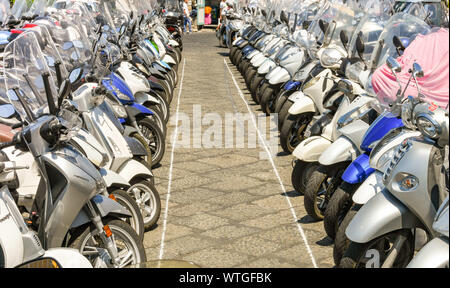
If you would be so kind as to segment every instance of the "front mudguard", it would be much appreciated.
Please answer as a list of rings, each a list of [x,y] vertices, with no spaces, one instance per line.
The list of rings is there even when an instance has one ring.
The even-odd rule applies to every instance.
[[[130,160],[125,162],[117,171],[118,174],[129,183],[136,178],[139,178],[148,179],[153,182],[153,175],[151,171],[147,166],[143,164],[138,161],[132,159]]]
[[[449,239],[442,236],[435,238],[426,244],[415,256],[406,268],[448,268],[449,262]]]
[[[108,188],[118,188],[127,190],[130,186],[130,185],[122,176],[111,170],[100,168],[99,171]]]
[[[302,161],[307,162],[316,162],[320,159],[320,155],[333,143],[321,136],[313,136],[303,141],[297,146],[293,152],[293,156]]]
[[[354,193],[352,197],[353,202],[357,204],[362,205],[366,204],[369,200],[377,194],[381,192],[385,187],[382,180],[383,173],[379,171],[376,171],[369,176],[368,176],[366,180],[362,183]]]
[[[351,161],[356,158],[358,153],[358,149],[354,145],[352,141],[344,136],[341,136],[331,145],[323,152],[319,159],[319,164],[326,166],[330,166],[335,164],[344,162]]]
[[[281,67],[276,67],[276,68],[266,75],[266,79],[268,80],[269,84],[274,85],[281,84],[286,82],[290,80],[291,78],[289,73],[285,68]]]
[[[259,53],[260,53],[259,51],[255,49],[256,50],[254,50],[250,53],[245,56],[245,59],[250,60]]]
[[[345,232],[348,239],[353,242],[360,243],[367,243],[381,236],[397,230],[419,228],[424,228],[419,219],[402,203],[393,196],[386,188],[382,192],[377,194],[366,203],[358,212],[350,223]]]
[[[135,99],[135,102],[141,105],[145,105],[144,106],[147,104],[154,105],[160,105],[161,103],[161,101],[157,98],[147,93],[141,92],[139,92],[134,95]]]
[[[131,213],[124,207],[117,202],[105,196],[101,195],[97,195],[92,198],[93,202],[101,216],[103,218],[109,215],[119,217],[132,217]],[[84,210],[80,210],[79,214],[77,216],[72,224],[70,228],[76,228],[91,222],[90,218]]]
[[[356,158],[347,168],[343,174],[341,179],[348,183],[353,184],[361,183],[375,171],[375,169],[371,167],[370,168],[369,159],[369,155],[365,153]]]
[[[87,258],[82,255],[79,250],[63,247],[65,248],[51,248],[45,251],[44,255],[42,255],[42,259],[49,259],[47,258],[53,259],[63,268],[93,268],[92,265]]]
[[[167,53],[163,58],[162,60],[166,63],[174,65],[178,64],[177,63],[174,58],[169,55]]]
[[[295,98],[299,99],[288,109],[289,114],[294,115],[298,115],[304,113],[310,112],[315,113],[317,112],[316,106],[313,100],[309,97],[304,94],[300,91],[296,91],[289,99]]]

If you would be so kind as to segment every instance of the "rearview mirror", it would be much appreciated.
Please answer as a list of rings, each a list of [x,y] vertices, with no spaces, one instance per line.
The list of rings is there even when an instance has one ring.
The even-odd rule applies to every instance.
[[[397,73],[401,72],[401,67],[399,63],[392,57],[389,56],[386,61],[386,65],[395,73]]]
[[[280,14],[280,20],[286,24],[287,26],[289,22],[289,21],[287,17],[286,16],[285,12],[283,10]]]
[[[364,42],[362,38],[362,33],[359,33],[356,40],[356,49],[361,59],[364,52],[365,48],[365,46]]]
[[[72,84],[80,80],[82,75],[82,71],[84,71],[80,68],[73,69],[69,76],[69,80],[71,84]]]
[[[265,17],[267,17],[267,12],[265,10],[261,10],[261,14]]]
[[[405,47],[398,36],[394,36],[393,39],[393,43],[395,47],[399,50],[405,51]]]
[[[340,33],[340,39],[345,49],[346,48],[347,50],[347,45],[349,40],[347,34],[344,30],[341,30]]]
[[[413,66],[413,75],[418,78],[420,78],[424,77],[424,72],[422,68],[418,63],[414,63]]]
[[[60,87],[59,90],[59,98],[57,99],[61,99],[59,101],[60,103],[63,99],[67,98],[71,90],[71,82],[66,79],[62,82]]]
[[[3,104],[5,105],[0,105],[0,118],[6,118],[4,119],[11,118],[14,114],[15,116],[15,111],[14,107],[10,104]]]
[[[328,27],[328,23],[325,21],[321,19],[319,21],[319,26],[322,32],[325,33],[327,31]]]

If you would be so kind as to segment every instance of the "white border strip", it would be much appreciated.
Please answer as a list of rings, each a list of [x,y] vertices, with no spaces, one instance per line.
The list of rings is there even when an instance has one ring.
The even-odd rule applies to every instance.
[[[180,100],[183,86],[184,74],[186,62],[186,58],[184,58],[181,78],[178,96],[177,102],[176,115],[176,125],[173,136],[171,156],[169,172],[168,186],[165,209],[163,224],[163,229],[161,239],[161,243],[160,250],[159,259],[163,260],[165,241],[165,237],[167,226],[167,222],[171,189],[172,175],[173,168],[174,152],[176,145],[178,133],[179,111]]]
[[[236,80],[229,67],[225,59],[224,58],[224,62],[231,76],[235,86],[239,93],[240,98],[242,99],[246,106],[249,112],[252,117],[252,121],[255,128],[258,134],[258,136],[266,151],[269,157],[268,157],[271,164],[274,172],[278,180],[284,195],[287,196],[287,192],[285,187],[281,179],[275,164],[273,160],[272,155],[269,148],[263,138],[260,131],[257,126],[255,116],[244,97],[243,93],[239,87]],[[314,268],[318,268],[313,254],[303,229],[298,221],[298,218],[289,197],[286,197],[291,212],[294,219],[296,223],[300,234],[303,239],[304,243],[306,247]]]

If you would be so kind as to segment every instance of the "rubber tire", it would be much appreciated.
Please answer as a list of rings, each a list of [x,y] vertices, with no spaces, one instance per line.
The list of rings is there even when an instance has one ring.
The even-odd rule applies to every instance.
[[[339,266],[341,260],[351,241],[346,236],[345,232],[348,226],[358,212],[362,205],[353,205],[347,213],[339,227],[334,240],[333,255],[334,262],[336,266]]]
[[[236,67],[237,67],[237,66],[239,62],[242,58],[242,50],[240,50],[236,52],[236,54],[234,58],[234,62],[233,62]]]
[[[384,237],[388,235],[397,233],[402,230],[397,230],[374,239],[367,243],[361,243],[351,242],[348,247],[343,257],[340,262],[339,268],[356,268],[357,263],[361,257],[374,242],[378,240],[382,237]],[[404,243],[401,250],[399,252],[399,256],[406,245],[410,246],[410,250],[411,255],[408,256],[409,260],[405,260],[405,265],[400,267],[394,267],[397,268],[403,268],[412,260],[414,252],[414,242],[412,234],[410,230],[408,230],[409,237]]]
[[[109,193],[111,196],[111,193],[115,197],[117,202],[121,205],[125,207],[133,215],[132,217],[135,227],[130,224],[130,225],[135,231],[138,236],[139,241],[143,242],[144,236],[144,224],[142,215],[139,208],[137,204],[131,196],[125,191],[120,189],[117,189]]]
[[[258,86],[255,94],[258,101],[258,104],[261,104],[262,97],[266,90],[270,88],[270,85],[266,80],[263,84]]]
[[[318,163],[316,162],[306,162],[299,160],[298,159],[295,163],[291,176],[291,182],[296,192],[297,192],[302,195],[303,195],[306,188],[306,181],[303,181],[307,179],[308,179],[312,171],[314,171],[318,165]]]
[[[310,122],[314,114],[312,113],[301,113],[303,114],[296,115],[292,115],[288,114],[288,115],[284,121],[280,132],[280,144],[284,152],[290,154],[294,151],[295,147],[291,147],[291,145],[288,145],[290,134],[293,127],[292,127],[296,122],[298,119],[298,117],[311,117]]]
[[[304,206],[306,211],[309,216],[318,221],[323,220],[324,216],[324,210],[323,212],[319,210],[317,204],[316,206],[316,202],[317,194],[316,196],[317,189],[328,177],[328,175],[317,168],[311,175],[307,182],[305,191],[304,192]]]
[[[246,63],[246,60],[243,60],[239,62],[238,65],[238,70],[242,75],[243,68]]]
[[[235,64],[233,61],[235,55],[238,50],[238,47],[234,46],[230,49],[229,57],[230,61],[234,64]]]
[[[130,181],[130,185],[133,186],[140,183],[141,184],[147,186],[152,192],[155,198],[156,210],[155,217],[147,221],[146,222],[144,218],[144,226],[146,230],[149,229],[155,225],[158,221],[160,217],[161,211],[161,202],[159,193],[154,185],[148,181],[144,179],[136,178],[138,179],[133,179]]]
[[[340,224],[351,206],[352,202],[351,197],[358,186],[359,185],[352,185],[348,183],[344,182],[339,187],[332,195],[325,211],[324,220],[324,228],[328,236],[329,237],[334,240]]]
[[[151,116],[151,119],[156,123],[163,133],[165,135],[166,135],[167,129],[166,124],[163,113],[160,109],[162,109],[161,108],[155,105],[150,105],[145,107],[154,113],[155,114]]]
[[[274,97],[275,89],[270,86],[270,84],[266,83],[263,85],[267,84],[267,85],[263,91],[260,102],[260,104],[262,111],[267,115],[265,116],[269,116],[273,111],[270,111],[269,105],[269,101]]]
[[[265,75],[263,75],[255,74],[254,78],[251,80],[250,89],[251,94],[252,98],[255,103],[259,104],[259,102],[256,93],[258,89],[257,89],[261,81],[262,81],[265,79]]]
[[[157,145],[155,153],[152,149],[152,168],[159,164],[163,157],[165,152],[165,135],[163,132],[156,123],[152,120],[146,117],[145,118],[139,119],[137,122],[139,127],[142,125],[144,125],[151,129],[154,134],[158,138],[157,141],[160,141],[158,147]],[[150,143],[149,146],[151,147]],[[148,140],[147,137],[146,140]]]
[[[282,128],[285,121],[289,114],[289,110],[292,106],[294,103],[291,101],[290,100],[286,100],[278,113],[278,124],[280,128],[280,132],[281,130],[281,126]]]
[[[257,72],[257,71],[254,67],[250,67],[252,68],[248,70],[244,78],[245,78],[245,80],[247,88],[249,88],[251,83],[251,81],[254,77]]]
[[[247,59],[244,63],[243,68],[242,75],[246,75],[245,74],[248,70],[251,66],[252,68],[250,60]]]
[[[112,232],[114,233],[115,227],[125,231],[135,244],[139,254],[139,258],[138,262],[143,263],[147,262],[145,250],[143,243],[139,241],[138,236],[131,226],[124,221],[112,218],[106,218],[102,220],[104,225],[108,225]],[[73,248],[80,251],[83,240],[92,232],[96,230],[96,228],[92,223],[89,225],[85,225],[75,228],[78,230],[76,234],[76,238],[71,237],[68,247]]]

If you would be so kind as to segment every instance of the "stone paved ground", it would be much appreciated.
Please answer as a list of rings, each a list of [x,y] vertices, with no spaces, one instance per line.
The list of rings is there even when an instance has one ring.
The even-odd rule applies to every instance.
[[[175,128],[175,118],[179,91],[177,87],[171,107],[172,121],[168,129],[166,154],[161,167],[154,170],[157,185],[162,201],[162,212],[157,227],[146,233],[144,241],[148,259],[159,259],[162,250],[162,258],[191,261],[202,267],[314,267],[312,257],[319,268],[333,266],[331,241],[324,232],[322,222],[313,222],[306,214],[303,204],[303,197],[294,191],[290,181],[292,156],[278,156],[273,160],[287,193],[284,193],[270,161],[259,158],[263,148],[252,149],[248,148],[237,149],[183,148],[176,146],[174,150],[170,195],[170,199],[168,193],[170,166],[172,147],[170,142]],[[210,31],[204,31],[184,37],[184,45],[185,73],[180,96],[179,112],[193,115],[193,105],[201,104],[202,114],[216,112],[223,116],[227,112],[248,113],[247,107],[236,87],[224,60],[228,63],[238,85],[243,92],[246,100],[254,113],[260,113],[259,107],[253,103],[240,74],[228,59],[228,49],[220,48],[214,34]],[[169,202],[166,225],[164,225],[166,202],[169,197]],[[164,244],[161,250],[162,234],[164,234]],[[180,64],[179,73],[181,79],[182,64]],[[312,256],[308,253],[309,245]]]

